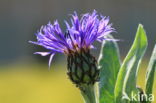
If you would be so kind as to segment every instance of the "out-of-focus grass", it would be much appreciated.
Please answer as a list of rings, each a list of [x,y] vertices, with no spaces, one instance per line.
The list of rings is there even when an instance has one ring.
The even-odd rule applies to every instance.
[[[16,65],[11,65],[3,67],[0,67],[1,68],[0,73],[0,103],[83,103],[83,100],[78,89],[70,82],[66,74],[66,67],[67,66],[58,64],[59,65],[53,65],[51,71],[46,70],[48,69],[47,65],[37,64],[33,64],[25,65],[20,64]],[[139,73],[139,79],[138,83],[142,88],[144,85],[145,69],[143,68],[147,66],[143,65]],[[154,92],[155,94],[156,96],[156,92]]]
[[[51,71],[48,71],[48,67],[40,64],[36,65],[17,65],[5,67],[1,67],[3,70],[0,71],[0,103],[82,103],[83,101],[80,94],[78,90],[68,79],[65,72],[65,68],[62,67],[64,66],[57,65],[57,69],[56,66],[53,66]],[[5,70],[9,68],[11,69],[7,70]]]

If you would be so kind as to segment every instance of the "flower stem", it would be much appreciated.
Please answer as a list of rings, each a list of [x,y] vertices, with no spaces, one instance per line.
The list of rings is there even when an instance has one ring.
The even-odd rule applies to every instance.
[[[83,90],[82,88],[81,93],[84,99],[85,103],[97,103],[96,100],[95,92],[94,89],[94,85],[84,85],[82,86]]]

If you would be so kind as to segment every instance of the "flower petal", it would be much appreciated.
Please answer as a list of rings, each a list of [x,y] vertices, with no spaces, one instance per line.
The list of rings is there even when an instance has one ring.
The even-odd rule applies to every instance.
[[[50,52],[36,52],[33,54],[40,54],[42,56],[46,56],[50,54]]]
[[[50,56],[49,61],[49,65],[48,63],[49,69],[50,70],[51,63],[54,55],[56,54],[54,53],[53,52]]]

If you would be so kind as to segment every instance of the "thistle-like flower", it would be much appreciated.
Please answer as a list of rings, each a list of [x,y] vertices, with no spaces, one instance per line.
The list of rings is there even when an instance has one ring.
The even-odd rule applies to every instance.
[[[66,28],[66,32],[62,32],[62,31],[59,24],[57,20],[52,25],[50,22],[46,25],[41,27],[40,31],[36,34],[37,38],[37,42],[30,41],[30,43],[36,44],[41,46],[49,50],[49,52],[36,52],[33,54],[39,54],[43,56],[51,55],[50,56],[49,62],[49,66],[50,66],[53,56],[57,53],[64,53],[67,57],[67,61],[68,63],[67,68],[69,77],[72,81],[74,83],[78,86],[80,87],[81,84],[94,84],[98,79],[99,75],[99,71],[97,68],[97,64],[96,60],[90,53],[90,49],[95,47],[91,44],[96,40],[100,42],[104,40],[110,40],[105,35],[109,34],[114,31],[114,28],[111,28],[112,24],[109,24],[109,17],[99,16],[95,10],[91,13],[87,13],[82,15],[80,19],[75,11],[73,15],[72,16],[71,21],[71,25],[67,22],[65,20]]]

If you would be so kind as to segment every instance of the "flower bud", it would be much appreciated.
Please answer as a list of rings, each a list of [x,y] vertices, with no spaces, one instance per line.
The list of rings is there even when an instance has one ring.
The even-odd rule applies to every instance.
[[[76,52],[70,55],[68,55],[67,59],[68,63],[67,67],[68,69],[68,73],[67,73],[72,82],[78,86],[79,87],[84,84],[89,84],[87,85],[91,84],[93,85],[97,80],[98,82],[99,76],[99,70],[97,68],[97,62],[95,58],[96,57],[94,57],[90,54],[89,50],[85,51],[87,50],[81,50],[80,52]]]

